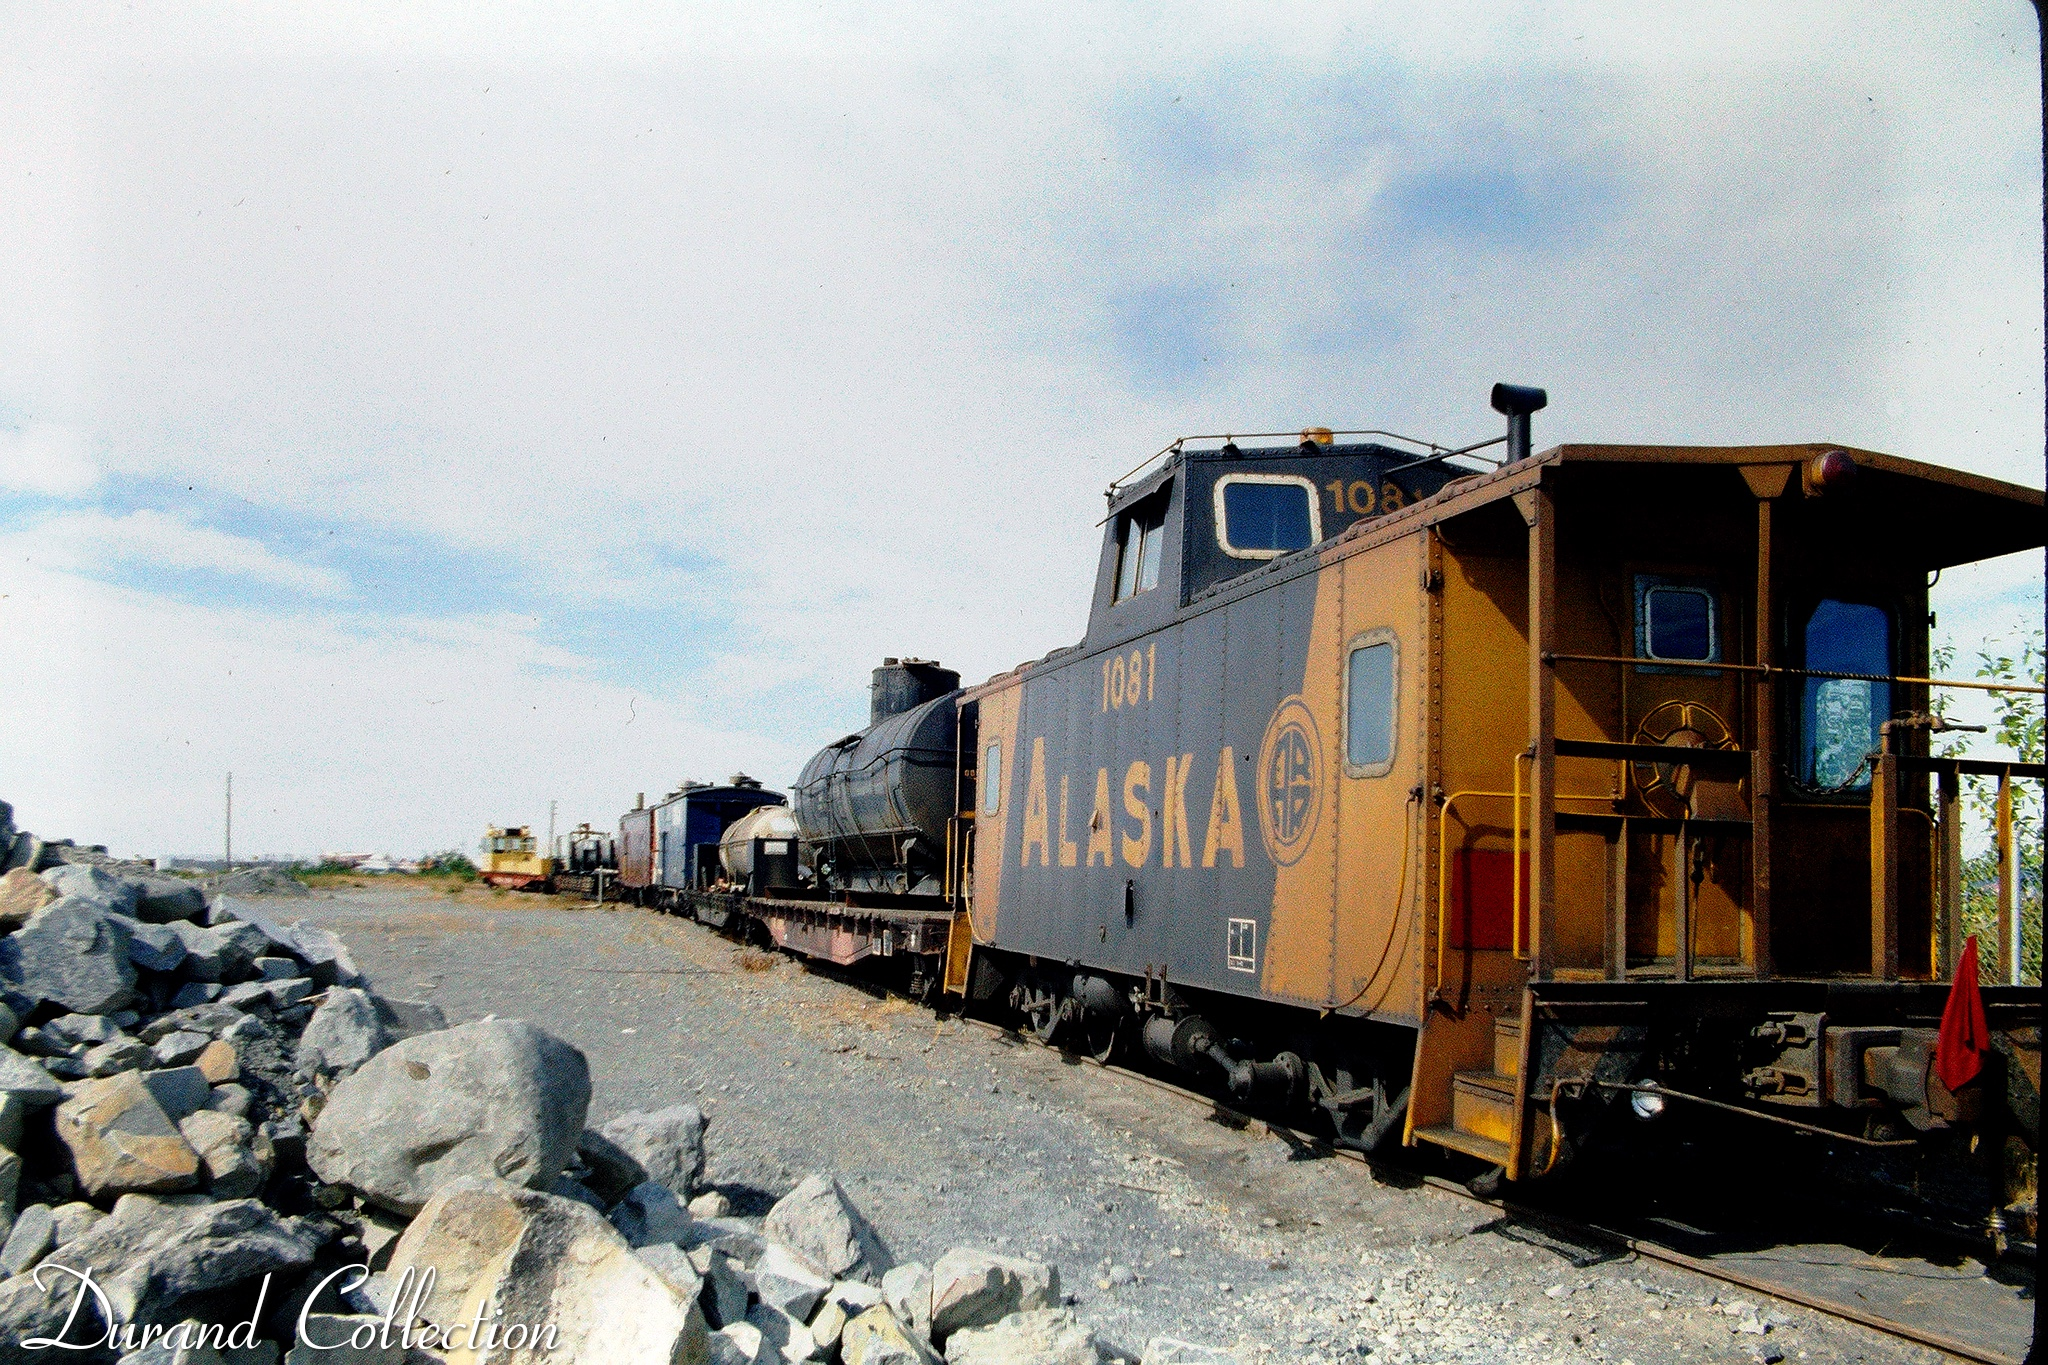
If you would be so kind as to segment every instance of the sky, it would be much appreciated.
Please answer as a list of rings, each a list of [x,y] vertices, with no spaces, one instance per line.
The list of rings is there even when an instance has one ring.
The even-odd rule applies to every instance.
[[[885,655],[936,657],[977,681],[1082,635],[1105,484],[1180,433],[1375,426],[1461,445],[1498,434],[1485,395],[1495,379],[1546,386],[1536,443],[1840,441],[2040,486],[2043,466],[2040,65],[2034,10],[2023,3],[1040,5],[533,5],[17,4],[0,19],[0,663],[0,790],[23,827],[148,856],[218,850],[224,773],[234,772],[237,855],[472,848],[486,823],[612,824],[635,796],[743,770],[782,786],[819,745],[865,723],[868,671]],[[2042,620],[2040,557],[1946,573],[1935,591],[1943,632],[1964,648]]]

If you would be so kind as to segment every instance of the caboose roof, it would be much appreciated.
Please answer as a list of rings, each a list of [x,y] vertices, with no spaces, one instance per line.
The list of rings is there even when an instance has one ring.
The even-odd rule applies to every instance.
[[[1352,534],[1366,533],[1409,516],[1438,521],[1528,488],[1547,470],[1575,466],[1729,466],[1730,494],[1743,487],[1734,481],[1743,466],[1781,466],[1792,472],[1787,496],[1799,497],[1798,467],[1824,452],[1842,451],[1859,466],[1856,482],[1825,497],[1856,519],[1860,530],[1903,562],[1931,571],[2043,546],[2043,490],[1878,452],[1822,442],[1796,444],[1747,446],[1559,445],[1521,462],[1458,480],[1430,499],[1366,527],[1354,528]]]

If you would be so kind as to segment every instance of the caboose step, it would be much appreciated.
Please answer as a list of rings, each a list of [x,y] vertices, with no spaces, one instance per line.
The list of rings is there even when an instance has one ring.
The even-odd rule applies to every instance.
[[[1415,1137],[1479,1159],[1493,1165],[1506,1165],[1510,1154],[1507,1144],[1461,1131],[1450,1125],[1440,1125],[1416,1130]]]
[[[1459,1072],[1453,1076],[1452,1126],[1462,1133],[1487,1139],[1504,1145],[1510,1142],[1513,1134],[1516,1079],[1493,1072]]]
[[[1497,1074],[1512,1078],[1520,1075],[1520,1053],[1523,1030],[1521,1018],[1513,1016],[1496,1016],[1494,1023],[1494,1046],[1493,1069]]]

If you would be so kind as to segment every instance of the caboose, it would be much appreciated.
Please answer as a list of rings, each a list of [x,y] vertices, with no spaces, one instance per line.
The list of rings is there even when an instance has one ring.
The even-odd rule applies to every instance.
[[[1990,1034],[1975,1079],[1953,1092],[1932,1061],[1960,945],[1960,775],[2038,782],[2041,766],[1934,757],[1927,585],[1944,568],[2043,545],[2042,492],[1841,445],[1667,447],[1571,444],[1532,454],[1527,431],[1541,392],[1500,387],[1508,459],[1489,471],[1316,431],[1277,445],[1178,443],[1110,492],[1094,597],[1084,640],[959,695],[958,795],[939,895],[963,914],[943,967],[948,990],[1014,1007],[1041,1035],[1101,1053],[1132,1046],[1238,1094],[1320,1105],[1344,1142],[1448,1147],[1523,1180],[1559,1169],[1592,1126],[1716,1108],[1853,1147],[1901,1148],[1964,1132],[1988,1140],[2002,1205],[2031,1218],[2040,1070],[2038,993],[2016,984],[2009,871],[2005,942],[1981,992]]]

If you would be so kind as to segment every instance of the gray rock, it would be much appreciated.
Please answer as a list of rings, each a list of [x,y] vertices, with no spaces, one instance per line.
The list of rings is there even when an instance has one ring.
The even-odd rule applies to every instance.
[[[10,1232],[16,1215],[21,1182],[24,1168],[22,1158],[11,1149],[0,1149],[0,1228]]]
[[[68,1258],[100,1268],[97,1278],[121,1321],[164,1320],[167,1309],[182,1297],[309,1265],[329,1234],[325,1226],[310,1220],[281,1217],[256,1200],[170,1202],[129,1195],[116,1204],[115,1213],[63,1248]]]
[[[79,1013],[100,1014],[124,1007],[133,997],[136,969],[129,959],[127,921],[77,897],[65,897],[36,912],[22,929],[0,941],[0,983],[26,997],[55,1004]]]
[[[138,919],[159,924],[178,921],[194,921],[203,917],[206,907],[203,890],[196,884],[174,877],[147,875],[128,880],[139,889],[135,914]]]
[[[1233,1352],[1223,1348],[1207,1346],[1165,1336],[1156,1336],[1149,1341],[1142,1356],[1141,1365],[1240,1365],[1240,1358]]]
[[[597,1130],[587,1128],[580,1137],[577,1155],[585,1170],[584,1183],[609,1206],[622,1198],[635,1187],[649,1179],[648,1174],[633,1157]]]
[[[30,1109],[38,1109],[62,1102],[66,1094],[62,1084],[53,1078],[47,1070],[36,1062],[9,1049],[0,1048],[0,1093],[17,1097]]]
[[[844,1365],[927,1365],[940,1359],[924,1343],[905,1330],[887,1306],[878,1306],[853,1317],[842,1329],[840,1344],[841,1359]]]
[[[0,1146],[16,1152],[23,1146],[23,1136],[30,1109],[29,1105],[18,1095],[0,1091]]]
[[[198,1154],[206,1187],[215,1198],[232,1199],[258,1195],[267,1181],[274,1163],[274,1153],[267,1136],[243,1118],[202,1108],[179,1121],[180,1133]]]
[[[724,1251],[737,1261],[751,1264],[762,1255],[767,1245],[759,1221],[728,1216],[715,1219],[692,1220],[680,1243],[686,1251],[708,1246]]]
[[[771,1352],[785,1362],[823,1361],[824,1355],[803,1323],[784,1312],[764,1303],[758,1303],[749,1309],[746,1322],[760,1332],[764,1345],[762,1354],[765,1359]]]
[[[19,1030],[12,1041],[15,1048],[24,1053],[37,1057],[62,1057],[75,1053],[82,1055],[85,1045],[70,1043],[55,1037],[33,1025]]]
[[[299,921],[291,926],[289,948],[306,963],[311,977],[322,986],[360,986],[367,983],[340,938],[326,929]]]
[[[96,867],[65,865],[52,868],[41,874],[43,880],[63,897],[76,897],[95,902],[104,909],[133,919],[140,889]]]
[[[953,1249],[944,1254],[933,1268],[930,1307],[931,1332],[941,1342],[957,1331],[991,1325],[1013,1314],[1059,1307],[1062,1300],[1058,1269],[1038,1262],[969,1249]]]
[[[930,1269],[921,1263],[914,1262],[892,1267],[881,1277],[881,1288],[884,1300],[899,1322],[918,1340],[927,1342],[932,1339],[932,1312],[933,1278]]]
[[[646,1264],[685,1302],[695,1302],[702,1296],[705,1280],[683,1251],[672,1244],[659,1243],[635,1249],[635,1255]]]
[[[569,1199],[585,1205],[602,1215],[607,1212],[607,1205],[591,1190],[581,1182],[568,1176],[558,1176],[547,1191],[557,1197]]]
[[[714,1190],[697,1196],[688,1202],[687,1208],[693,1218],[707,1220],[727,1217],[731,1212],[731,1202],[724,1193]]]
[[[137,1036],[143,1041],[152,1045],[174,1032],[186,1031],[206,1034],[211,1037],[218,1037],[230,1027],[243,1021],[247,1017],[241,1011],[216,1003],[182,1007],[149,1021],[137,1030]]]
[[[227,1340],[241,1341],[240,1325],[186,1318],[171,1326],[167,1333],[144,1347],[121,1356],[116,1365],[279,1365],[280,1351],[277,1342],[259,1338],[250,1346],[229,1346]]]
[[[812,1174],[774,1206],[764,1223],[764,1236],[789,1248],[815,1269],[831,1277],[876,1282],[892,1263],[881,1241],[830,1174]]]
[[[309,978],[301,976],[263,983],[267,989],[272,1007],[281,1010],[288,1009],[311,997],[316,989],[315,983]]]
[[[213,932],[221,942],[226,966],[231,977],[247,977],[253,974],[255,961],[260,957],[271,955],[274,945],[273,937],[258,925],[239,920],[213,927]]]
[[[18,831],[15,836],[13,846],[7,860],[7,870],[24,869],[32,873],[39,873],[59,862],[47,843],[29,831]]]
[[[269,983],[254,981],[246,981],[227,988],[219,998],[219,1004],[242,1011],[258,1006],[268,1007],[273,1003]]]
[[[371,998],[377,1012],[378,1019],[393,1043],[424,1033],[442,1030],[448,1027],[445,1015],[440,1007],[429,1002],[395,999],[372,994]]]
[[[667,1187],[686,1200],[703,1173],[705,1161],[703,1140],[705,1121],[700,1109],[686,1102],[655,1111],[628,1113],[603,1124],[601,1133],[638,1163],[648,1179]]]
[[[215,1001],[223,992],[223,988],[219,983],[194,980],[181,986],[169,1002],[174,1009],[183,1009]]]
[[[245,1014],[233,1024],[221,1031],[218,1038],[239,1045],[244,1043],[257,1042],[271,1037],[271,1029],[258,1018]]]
[[[85,1044],[89,1046],[111,1042],[123,1036],[121,1028],[105,1015],[73,1013],[56,1017],[42,1025],[42,1034],[68,1045]]]
[[[754,1267],[755,1287],[761,1301],[801,1322],[808,1321],[813,1311],[831,1289],[833,1281],[816,1273],[785,1248],[771,1243]]]
[[[582,1130],[590,1093],[587,1062],[577,1049],[519,1020],[483,1020],[453,1029],[423,1034],[386,1048],[332,1090],[307,1146],[307,1158],[320,1179],[352,1188],[374,1202],[401,1213],[416,1213],[440,1186],[463,1175],[484,1174],[543,1189],[561,1173]]]
[[[121,1036],[109,1042],[96,1045],[88,1049],[83,1060],[87,1076],[102,1077],[138,1069],[148,1064],[152,1059],[151,1048],[132,1038]]]
[[[139,1072],[141,1081],[168,1117],[175,1122],[206,1106],[211,1094],[211,1084],[196,1065]]]
[[[707,1345],[708,1353],[705,1359],[709,1365],[782,1365],[780,1354],[767,1344],[760,1330],[744,1320],[724,1326],[710,1334]]]
[[[0,1250],[0,1268],[8,1276],[18,1275],[32,1267],[55,1245],[52,1212],[48,1205],[32,1204],[20,1211]]]
[[[961,1330],[946,1342],[947,1365],[1097,1365],[1107,1353],[1091,1332],[1068,1308],[1047,1308],[1012,1314],[991,1325]]]
[[[30,1365],[45,1358],[46,1350],[28,1350],[19,1344],[29,1339],[63,1339],[69,1342],[83,1342],[104,1336],[105,1329],[87,1294],[87,1301],[66,1335],[67,1322],[78,1291],[77,1281],[63,1276],[49,1276],[47,1290],[38,1287],[33,1276],[24,1274],[0,1282],[0,1365]]]
[[[137,921],[129,925],[129,958],[137,966],[151,971],[173,972],[183,963],[187,953],[182,937],[167,925]]]
[[[269,982],[280,981],[304,975],[303,969],[294,958],[280,956],[266,956],[256,958],[252,965],[257,974],[257,979]]]
[[[182,972],[194,982],[220,982],[227,971],[228,953],[226,942],[218,932],[195,923],[177,920],[163,925],[179,939],[188,954],[181,965]]]
[[[395,1331],[388,1335],[388,1344],[378,1344],[386,1339],[381,1316],[373,1313],[348,1314],[307,1313],[303,1333],[297,1336],[283,1365],[405,1365],[408,1353]]]
[[[90,1204],[82,1201],[73,1201],[56,1207],[52,1210],[53,1230],[53,1245],[62,1247],[78,1240],[107,1217],[106,1213]]]
[[[244,1117],[248,1115],[253,1099],[251,1091],[240,1084],[226,1083],[214,1086],[205,1107],[209,1110]]]
[[[302,1070],[347,1074],[391,1046],[391,1038],[377,1015],[377,1004],[366,991],[340,986],[328,991],[328,1001],[314,1011],[301,1034],[295,1061]]]
[[[168,1035],[158,1041],[152,1050],[152,1055],[158,1067],[177,1067],[191,1063],[213,1041],[208,1034],[190,1031],[179,1031]]]
[[[744,1322],[750,1291],[740,1267],[728,1253],[709,1247],[689,1251],[686,1257],[702,1277],[709,1291],[706,1303],[712,1326],[717,1327]]]
[[[692,1220],[673,1192],[666,1187],[649,1180],[634,1188],[611,1210],[610,1221],[632,1248],[638,1248],[661,1243],[676,1244],[691,1231]]]

